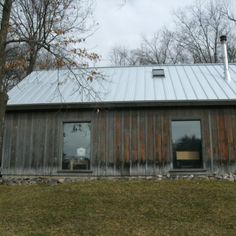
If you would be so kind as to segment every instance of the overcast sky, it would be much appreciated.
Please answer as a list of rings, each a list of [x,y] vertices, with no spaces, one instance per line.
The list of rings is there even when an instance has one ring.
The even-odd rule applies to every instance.
[[[173,11],[193,2],[193,0],[125,0],[102,0],[96,0],[94,15],[95,19],[99,24],[98,30],[88,40],[88,45],[90,50],[96,52],[102,56],[102,60],[100,65],[109,65],[108,54],[112,47],[119,45],[128,46],[126,47],[133,48],[138,47],[141,39],[141,35],[151,36],[155,32],[163,26],[171,27],[172,17]]]

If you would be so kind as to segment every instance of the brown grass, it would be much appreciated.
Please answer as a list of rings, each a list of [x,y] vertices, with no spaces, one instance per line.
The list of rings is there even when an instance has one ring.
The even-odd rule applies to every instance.
[[[65,184],[57,186],[50,186],[44,185],[38,186],[0,186],[0,235],[107,235],[111,236],[116,235],[236,235],[236,184],[227,182],[187,181],[143,181],[91,181],[72,184]]]

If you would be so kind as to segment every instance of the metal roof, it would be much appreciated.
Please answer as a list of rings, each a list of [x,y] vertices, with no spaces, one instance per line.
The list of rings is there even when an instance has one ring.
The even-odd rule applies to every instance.
[[[66,70],[60,70],[38,71],[33,72],[16,86],[8,92],[9,98],[8,105],[46,104],[57,104],[107,102],[143,102],[150,101],[154,102],[177,101],[215,101],[236,100],[236,64],[229,65],[230,74],[232,80],[228,82],[224,80],[224,68],[223,64],[194,64],[192,65],[162,65],[148,66],[126,67],[106,67],[82,69],[76,69],[72,71]],[[152,69],[164,69],[165,77],[152,78]],[[100,73],[91,83],[87,78],[88,73],[95,69]],[[89,88],[85,90],[81,87]],[[82,83],[82,87],[79,84]]]

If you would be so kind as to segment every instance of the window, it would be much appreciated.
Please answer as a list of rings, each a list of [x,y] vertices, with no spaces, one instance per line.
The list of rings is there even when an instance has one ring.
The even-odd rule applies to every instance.
[[[79,123],[64,123],[64,134],[63,132],[64,140],[64,147],[63,151],[62,168],[64,170],[89,170],[90,168],[90,150],[91,128],[91,124],[88,122],[81,122]]]
[[[201,125],[199,120],[188,120],[184,121],[172,121],[172,138],[173,160],[173,167],[176,168],[201,168],[202,166],[202,150],[201,129]]]
[[[152,69],[152,77],[155,78],[164,78],[165,76],[164,69]]]

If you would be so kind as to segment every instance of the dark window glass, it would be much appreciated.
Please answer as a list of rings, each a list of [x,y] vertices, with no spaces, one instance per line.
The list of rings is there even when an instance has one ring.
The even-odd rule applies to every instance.
[[[201,126],[200,121],[196,120],[194,121],[172,121],[172,140],[173,156],[173,160],[174,168],[201,168],[202,166],[202,149],[201,130]]]
[[[62,169],[73,170],[79,170],[83,169],[86,170],[90,169],[90,149],[91,129],[91,125],[88,121],[83,123],[64,123],[64,147],[62,165]]]

